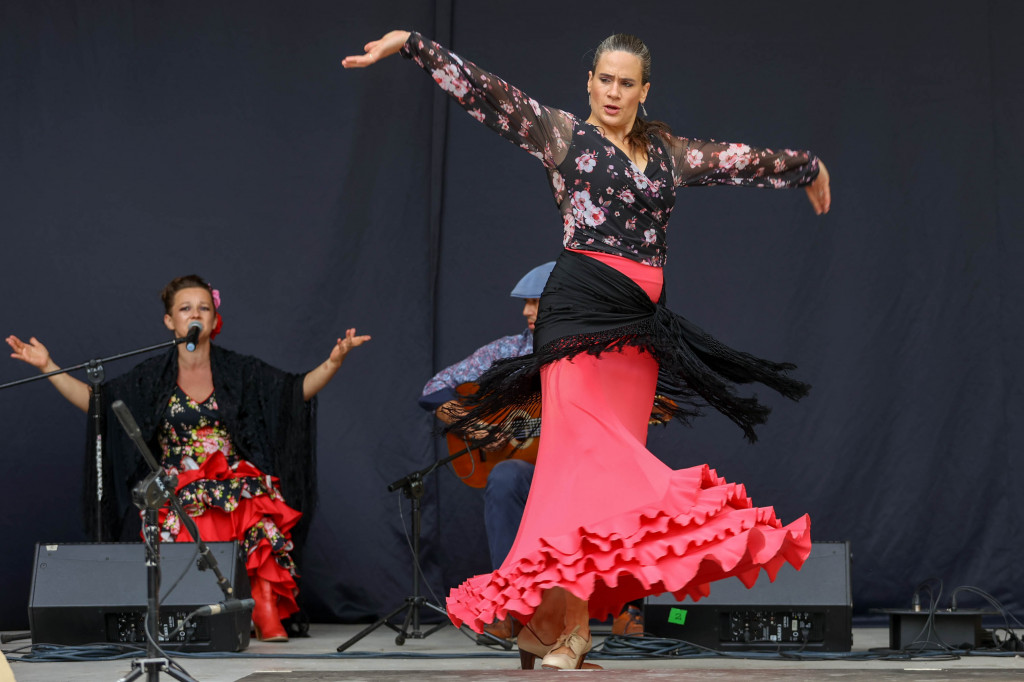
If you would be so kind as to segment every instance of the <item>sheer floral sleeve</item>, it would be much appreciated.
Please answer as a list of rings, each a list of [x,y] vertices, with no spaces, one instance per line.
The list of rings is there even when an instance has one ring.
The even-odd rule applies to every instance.
[[[675,186],[694,186],[715,184],[783,188],[800,187],[811,183],[818,175],[818,158],[809,152],[784,149],[778,152],[765,148],[756,148],[743,144],[696,140],[668,135],[665,140],[674,163],[673,178]]]
[[[572,118],[568,113],[540,104],[517,88],[413,31],[402,50],[402,55],[413,60],[432,76],[436,83],[473,117],[542,161],[549,170],[559,165],[565,157],[571,140]]]

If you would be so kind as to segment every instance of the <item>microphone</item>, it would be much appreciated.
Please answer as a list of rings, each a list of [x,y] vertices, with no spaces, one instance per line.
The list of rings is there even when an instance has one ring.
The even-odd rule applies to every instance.
[[[111,407],[128,436],[137,443],[141,440],[141,431],[130,411],[123,401],[117,400],[112,403]],[[145,445],[144,441],[141,442]]]
[[[197,321],[193,321],[188,324],[188,329],[184,342],[188,351],[193,352],[195,351],[198,337],[203,328],[202,324]]]
[[[255,604],[255,600],[251,598],[243,599],[230,599],[210,605],[203,606],[195,610],[191,616],[208,616],[220,614],[253,609]]]
[[[121,400],[116,400],[111,404],[111,408],[128,436],[134,443],[146,462],[155,473],[162,470],[154,457],[141,433],[141,430],[126,404]],[[171,492],[173,492],[176,483],[171,483]]]

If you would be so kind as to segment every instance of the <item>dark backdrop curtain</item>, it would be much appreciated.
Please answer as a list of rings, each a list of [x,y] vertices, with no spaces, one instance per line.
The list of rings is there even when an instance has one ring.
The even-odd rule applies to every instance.
[[[415,398],[430,375],[495,337],[521,330],[520,304],[507,294],[522,272],[558,254],[561,227],[539,163],[448,105],[418,67],[396,58],[363,72],[343,72],[338,61],[393,25],[419,29],[549,104],[585,115],[590,50],[609,33],[626,30],[644,37],[655,57],[648,111],[682,135],[815,150],[833,171],[834,208],[827,218],[814,217],[802,193],[705,187],[681,192],[671,227],[667,290],[671,306],[737,347],[797,363],[814,392],[798,405],[763,395],[776,409],[757,446],[748,446],[729,422],[712,414],[691,429],[673,425],[651,432],[651,448],[674,467],[708,462],[788,520],[809,511],[816,539],[852,541],[855,610],[906,605],[915,586],[928,577],[981,588],[1020,611],[1020,532],[1013,522],[1021,479],[1021,369],[1024,238],[1018,150],[1024,145],[1023,8],[1011,0],[977,3],[729,4],[592,2],[576,16],[535,0],[512,3],[424,2],[0,2],[0,207],[3,334],[36,335],[65,366],[164,340],[158,291],[172,276],[197,271],[222,291],[225,330],[217,342],[295,372],[316,366],[348,325],[373,335],[320,396],[320,505],[302,559],[302,603],[315,620],[360,620],[396,607],[411,590],[408,501],[385,486],[445,453]],[[24,628],[35,542],[85,541],[77,511],[85,418],[41,382],[0,393],[0,495],[3,499],[0,628]],[[488,569],[480,495],[441,469],[425,482],[422,566],[436,601],[471,573]],[[14,360],[0,363],[0,384],[33,374]],[[113,376],[132,364],[126,361],[106,367]]]

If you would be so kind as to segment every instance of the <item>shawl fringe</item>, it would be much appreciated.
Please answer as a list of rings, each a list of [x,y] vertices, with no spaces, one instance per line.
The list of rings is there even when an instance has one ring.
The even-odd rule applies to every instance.
[[[482,446],[502,440],[502,432],[523,408],[535,407],[540,400],[540,369],[549,363],[573,358],[583,352],[596,356],[633,346],[654,356],[660,364],[657,391],[651,423],[664,423],[673,418],[689,425],[710,406],[736,423],[751,443],[757,440],[755,427],[765,422],[771,410],[754,396],[737,395],[735,384],[760,383],[794,401],[806,396],[811,386],[786,375],[796,367],[791,363],[770,361],[729,347],[661,303],[654,304],[635,283],[617,270],[586,256],[564,250],[542,296],[536,334],[537,347],[533,354],[497,361],[478,379],[479,391],[465,400],[468,414],[445,429],[460,432],[479,429],[480,420],[490,424],[489,435],[477,443]],[[556,328],[556,337],[541,344],[546,328]],[[618,325],[626,317],[632,321]]]

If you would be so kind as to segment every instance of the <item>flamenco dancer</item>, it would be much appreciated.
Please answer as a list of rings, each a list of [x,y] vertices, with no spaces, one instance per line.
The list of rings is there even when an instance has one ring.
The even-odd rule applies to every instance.
[[[398,52],[417,63],[472,116],[542,162],[563,224],[563,250],[541,296],[532,354],[495,363],[482,377],[467,423],[482,415],[489,422],[543,395],[543,434],[530,494],[514,545],[502,565],[490,574],[475,576],[451,591],[446,604],[452,621],[480,632],[485,624],[511,615],[526,624],[518,638],[522,667],[532,669],[538,656],[546,669],[581,668],[592,643],[588,620],[617,614],[627,601],[668,591],[680,599],[707,596],[709,582],[735,575],[751,587],[763,568],[772,579],[785,561],[799,568],[812,548],[807,515],[784,527],[770,507],[753,507],[742,485],[727,483],[706,465],[672,471],[644,447],[651,414],[687,420],[709,405],[734,420],[751,442],[770,411],[754,398],[737,395],[735,384],[759,382],[794,400],[804,396],[810,387],[787,376],[793,365],[767,361],[726,346],[662,305],[667,226],[680,187],[717,184],[781,188],[804,187],[817,215],[830,208],[829,175],[823,163],[807,151],[761,149],[673,136],[666,125],[639,115],[650,92],[650,51],[637,37],[613,34],[598,46],[586,83],[591,109],[586,119],[540,104],[518,89],[417,33],[393,30],[341,62],[346,68],[365,67]]]
[[[205,542],[237,540],[244,554],[255,605],[253,617],[257,637],[264,641],[285,641],[289,638],[281,620],[298,611],[292,532],[302,515],[311,513],[315,500],[315,395],[332,380],[350,350],[371,339],[350,329],[334,345],[326,361],[305,374],[288,374],[253,357],[241,355],[210,343],[222,327],[219,292],[195,274],[173,279],[162,291],[165,327],[177,337],[185,337],[194,323],[202,324],[194,352],[182,345],[140,363],[123,375],[103,383],[103,401],[106,414],[104,490],[108,490],[101,512],[104,537],[124,537],[132,512],[130,490],[148,471],[132,441],[124,434],[109,406],[120,398],[136,418],[143,436],[167,472],[178,477],[176,493]],[[9,335],[10,355],[48,373],[59,369],[44,345],[33,337],[28,343]],[[80,410],[88,412],[92,388],[66,373],[48,378],[61,394]],[[192,541],[191,535],[167,504],[159,513],[162,541]],[[87,523],[95,524],[96,472],[91,448],[87,448],[85,496]],[[90,419],[88,443],[96,441]]]

